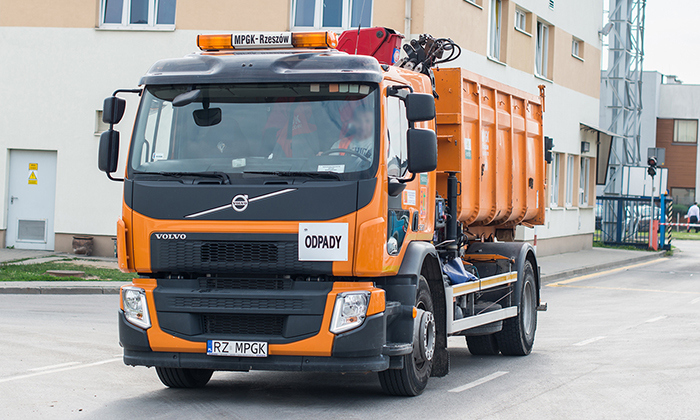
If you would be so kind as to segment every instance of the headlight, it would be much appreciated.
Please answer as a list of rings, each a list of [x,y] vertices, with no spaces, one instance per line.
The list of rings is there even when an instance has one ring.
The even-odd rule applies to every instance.
[[[124,287],[122,290],[122,295],[125,318],[131,323],[141,328],[147,329],[151,327],[145,291],[142,289],[134,287]]]
[[[357,292],[349,292],[337,294],[330,329],[331,333],[338,334],[356,328],[362,324],[366,316],[370,295],[369,291],[361,291]]]

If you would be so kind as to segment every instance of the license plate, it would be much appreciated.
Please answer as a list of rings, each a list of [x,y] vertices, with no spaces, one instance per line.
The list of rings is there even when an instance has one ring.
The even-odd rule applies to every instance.
[[[247,357],[268,357],[268,343],[264,342],[242,341],[207,340],[207,355],[222,356]]]

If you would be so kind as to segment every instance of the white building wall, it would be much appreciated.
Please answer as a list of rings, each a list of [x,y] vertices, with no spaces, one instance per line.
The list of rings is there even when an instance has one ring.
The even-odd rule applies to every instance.
[[[121,214],[122,183],[110,181],[97,168],[97,151],[99,136],[94,134],[96,110],[101,110],[103,99],[119,88],[137,88],[140,78],[157,59],[182,56],[196,50],[196,31],[108,31],[89,28],[46,28],[0,27],[0,122],[0,168],[4,168],[0,173],[0,229],[7,228],[8,149],[58,150],[56,189],[55,233],[83,233],[97,235],[115,235],[116,221]],[[135,94],[125,94],[129,100],[124,120],[116,127],[121,133],[120,169],[114,176],[122,176],[138,98]]]

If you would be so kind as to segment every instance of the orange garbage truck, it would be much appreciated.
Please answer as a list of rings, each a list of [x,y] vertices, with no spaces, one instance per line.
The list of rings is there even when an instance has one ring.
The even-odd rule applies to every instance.
[[[513,241],[515,227],[543,224],[545,196],[545,152],[542,121],[545,96],[526,93],[458,68],[440,67],[458,55],[460,48],[448,39],[425,36],[404,45],[405,57],[399,60],[400,35],[383,28],[370,28],[381,42],[395,42],[394,48],[357,48],[367,30],[355,31],[353,47],[339,50],[337,34],[326,32],[199,35],[199,52],[184,57],[157,61],[142,78],[137,89],[118,90],[104,101],[103,120],[111,126],[100,138],[98,166],[112,180],[123,182],[123,213],[117,224],[119,269],[139,275],[120,290],[119,335],[126,365],[154,367],[161,382],[171,388],[203,387],[215,371],[274,370],[278,371],[377,372],[383,391],[393,395],[415,396],[424,390],[431,376],[445,376],[449,370],[448,336],[463,336],[472,354],[528,355],[533,347],[538,311],[547,307],[540,299],[540,277],[535,251],[529,243]],[[139,102],[123,178],[116,178],[120,134],[112,127],[122,119],[126,104],[123,93],[138,94]]]

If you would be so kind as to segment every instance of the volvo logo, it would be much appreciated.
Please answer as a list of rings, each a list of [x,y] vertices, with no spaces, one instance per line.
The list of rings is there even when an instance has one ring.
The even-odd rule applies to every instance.
[[[228,204],[206,210],[184,216],[186,218],[193,218],[233,208],[232,209],[239,213],[245,211],[248,207],[250,203],[295,191],[295,188],[289,188],[249,198],[248,194],[239,194],[233,197],[229,205]]]
[[[248,195],[244,195],[240,194],[234,197],[231,204],[234,210],[238,212],[242,212],[246,210],[249,204]]]
[[[155,235],[156,239],[163,240],[185,240],[187,236],[183,233],[156,233]]]

